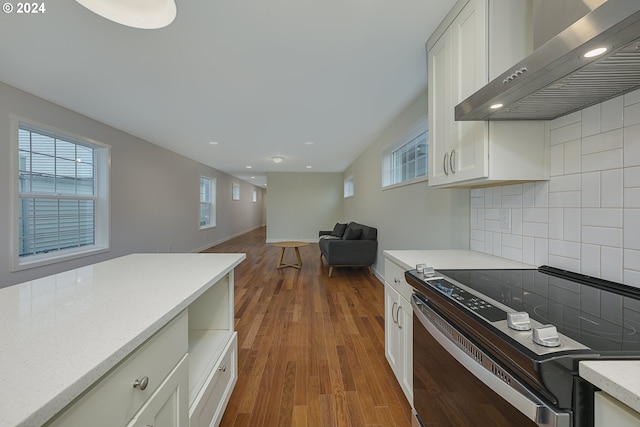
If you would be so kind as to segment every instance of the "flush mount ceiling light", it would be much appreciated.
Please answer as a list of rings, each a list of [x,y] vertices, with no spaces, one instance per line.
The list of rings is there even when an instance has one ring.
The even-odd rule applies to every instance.
[[[279,156],[273,156],[272,159],[274,162],[275,163],[281,163],[284,159],[283,157]]]
[[[496,103],[498,104],[494,104],[489,107],[492,109],[498,109],[503,107],[505,105],[501,103]]]
[[[165,27],[171,23],[175,19],[177,11],[175,1],[173,0],[75,0],[80,4],[95,13],[109,20],[131,27],[143,29],[157,29]]]

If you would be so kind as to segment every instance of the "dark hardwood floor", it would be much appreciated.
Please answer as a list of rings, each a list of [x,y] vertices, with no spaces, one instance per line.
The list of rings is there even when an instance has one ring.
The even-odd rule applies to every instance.
[[[410,407],[385,358],[384,351],[384,286],[364,268],[349,268],[335,269],[332,278],[327,278],[328,268],[321,260],[318,244],[301,247],[302,269],[289,268],[275,269],[281,249],[265,244],[267,230],[263,227],[209,249],[204,252],[245,252],[248,258],[237,267],[235,274],[235,320],[238,333],[239,371],[238,380],[220,426],[307,426],[311,427],[358,426],[410,427]],[[294,249],[286,249],[285,260],[295,261]]]

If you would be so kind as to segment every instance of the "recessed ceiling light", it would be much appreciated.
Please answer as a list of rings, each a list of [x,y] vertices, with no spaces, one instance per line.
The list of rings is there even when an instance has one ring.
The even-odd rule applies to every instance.
[[[283,157],[279,156],[273,156],[272,158],[273,162],[277,163],[281,163],[284,159]]]
[[[91,11],[105,18],[126,26],[143,29],[157,29],[165,27],[173,22],[177,13],[176,4],[174,0],[147,0],[143,1],[117,0],[76,0],[77,2]]]
[[[251,169],[253,167],[249,165],[246,166],[247,169]]]
[[[210,141],[209,144],[212,145],[218,145],[218,142],[214,141]]]
[[[251,176],[250,179],[255,179],[255,176]]]
[[[489,107],[492,109],[498,109],[503,107],[505,105],[501,103],[496,103],[498,104],[494,104]]]
[[[590,50],[583,55],[584,58],[592,58],[601,55],[607,51],[609,49],[606,47],[601,47]]]
[[[312,141],[309,141],[305,142],[305,145],[312,145],[315,143]]]
[[[307,169],[311,169],[313,167],[311,165],[307,165],[306,167]]]

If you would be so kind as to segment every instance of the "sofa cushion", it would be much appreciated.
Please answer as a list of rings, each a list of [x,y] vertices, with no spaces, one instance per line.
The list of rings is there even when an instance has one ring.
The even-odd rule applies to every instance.
[[[347,224],[336,223],[331,233],[332,236],[335,236],[339,238],[342,238],[347,227]]]
[[[360,240],[362,236],[362,229],[358,228],[349,228],[345,234],[344,239],[347,240]]]
[[[330,234],[328,235],[323,235],[319,236],[319,239],[322,240],[341,240],[341,237],[338,237]]]

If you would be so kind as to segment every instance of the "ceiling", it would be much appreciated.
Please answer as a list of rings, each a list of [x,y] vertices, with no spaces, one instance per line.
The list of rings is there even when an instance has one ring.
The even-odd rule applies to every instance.
[[[266,172],[343,172],[399,113],[426,87],[425,42],[456,0],[315,0],[177,0],[178,15],[172,24],[160,30],[137,30],[104,19],[72,0],[47,1],[45,13],[35,14],[0,13],[0,81],[60,105],[239,178],[261,186],[266,183]],[[272,161],[273,155],[285,157],[278,165]]]

